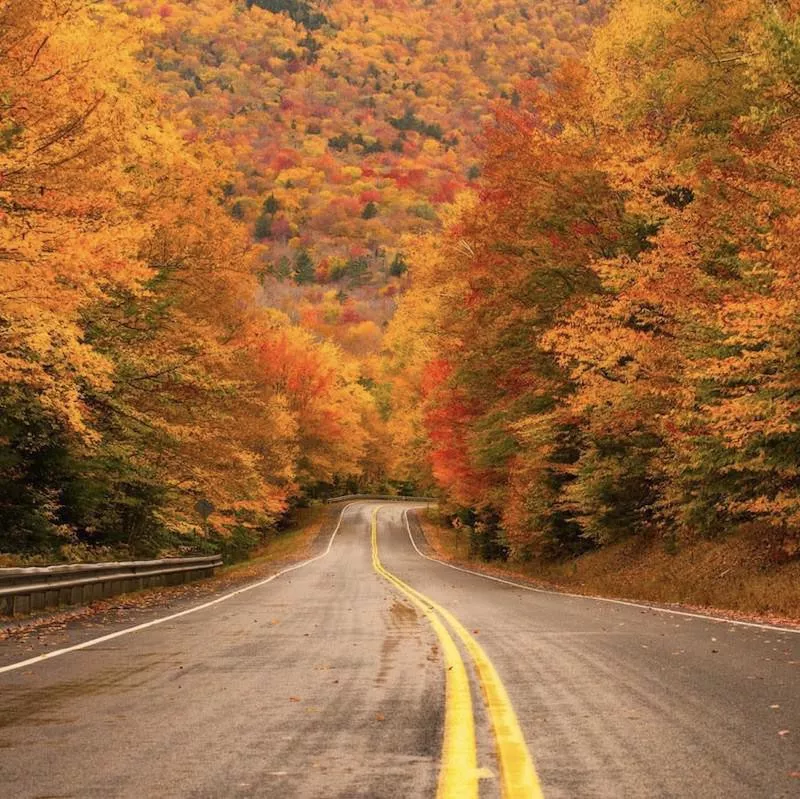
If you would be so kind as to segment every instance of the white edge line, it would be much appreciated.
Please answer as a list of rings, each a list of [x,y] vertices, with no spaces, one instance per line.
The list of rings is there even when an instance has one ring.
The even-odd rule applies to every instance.
[[[124,629],[68,647],[4,666],[0,667],[0,674],[12,671],[39,663],[43,661],[97,645],[131,633],[137,632],[190,614],[216,605],[241,594],[260,587],[283,575],[308,565],[328,555],[342,522],[345,512],[356,503],[350,503],[341,510],[338,522],[331,536],[326,549],[323,553],[312,558],[286,568],[265,579],[239,589],[204,603],[173,614],[155,619],[148,622]]]
[[[572,593],[539,588],[486,574],[452,564],[425,554],[418,547],[411,532],[408,517],[408,510],[404,510],[403,515],[407,531],[413,547],[421,557],[452,569],[524,590],[549,595],[610,603],[674,615],[705,620],[718,623],[748,627],[771,631],[800,634],[800,629],[762,623],[746,622],[703,614],[677,610],[631,601],[598,596]]]

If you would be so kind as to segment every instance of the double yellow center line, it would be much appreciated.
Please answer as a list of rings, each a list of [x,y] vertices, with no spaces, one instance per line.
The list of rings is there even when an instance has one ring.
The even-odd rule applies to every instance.
[[[379,507],[372,514],[371,534],[373,568],[406,596],[428,619],[441,644],[446,670],[446,685],[444,735],[437,799],[479,799],[475,728],[471,690],[466,667],[450,630],[459,638],[475,665],[496,743],[504,799],[542,799],[542,791],[519,723],[505,688],[495,668],[481,646],[451,613],[389,572],[381,563],[378,552],[377,528]]]

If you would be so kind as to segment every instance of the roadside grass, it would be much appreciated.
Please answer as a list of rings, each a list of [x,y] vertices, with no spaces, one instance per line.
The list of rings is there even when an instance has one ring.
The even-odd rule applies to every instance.
[[[252,553],[248,559],[231,564],[220,569],[214,579],[230,578],[245,579],[261,576],[264,569],[278,563],[303,560],[311,556],[313,545],[320,531],[320,527],[328,511],[328,506],[320,505],[313,505],[306,508],[296,509],[289,528],[279,532]]]
[[[686,545],[669,555],[660,544],[632,540],[624,541],[568,561],[484,562],[470,557],[467,533],[450,527],[439,516],[435,509],[416,514],[429,545],[437,557],[497,576],[516,577],[542,587],[584,594],[653,602],[659,604],[676,604],[751,619],[755,618],[772,622],[800,623],[800,559],[778,564],[768,561],[751,531],[730,535],[719,541],[701,541]]]

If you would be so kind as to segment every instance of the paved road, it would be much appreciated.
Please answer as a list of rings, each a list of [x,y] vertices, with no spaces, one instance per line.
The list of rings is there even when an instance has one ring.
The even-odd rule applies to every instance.
[[[0,795],[12,797],[403,797],[442,797],[442,766],[471,760],[469,751],[442,751],[442,740],[469,742],[465,708],[474,720],[474,770],[450,768],[450,798],[462,799],[478,784],[481,799],[500,797],[504,780],[508,797],[532,796],[563,797],[798,797],[800,788],[800,634],[682,616],[620,604],[530,591],[467,574],[422,557],[411,544],[410,531],[423,553],[426,547],[413,522],[407,530],[403,504],[384,505],[377,516],[375,557],[372,540],[375,503],[349,505],[329,552],[310,564],[209,607],[92,646],[0,673]],[[535,781],[512,796],[514,778],[523,781],[531,755]],[[463,624],[464,642],[446,617],[448,612]],[[106,631],[73,631],[76,642]],[[456,675],[463,669],[469,682],[459,687]],[[0,663],[14,659],[7,648]],[[524,742],[514,740],[514,722]]]

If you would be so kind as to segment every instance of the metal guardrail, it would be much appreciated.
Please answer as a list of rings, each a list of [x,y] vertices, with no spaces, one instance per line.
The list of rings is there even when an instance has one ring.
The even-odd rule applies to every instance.
[[[323,500],[328,504],[346,501],[368,500],[389,501],[427,502],[432,503],[438,502],[435,498],[414,496],[384,495],[355,494],[329,498]]]
[[[178,584],[213,575],[215,569],[222,565],[221,555],[141,561],[57,565],[48,567],[0,568],[0,615],[10,615],[70,604],[80,604],[150,587]]]

